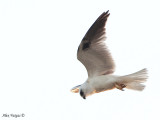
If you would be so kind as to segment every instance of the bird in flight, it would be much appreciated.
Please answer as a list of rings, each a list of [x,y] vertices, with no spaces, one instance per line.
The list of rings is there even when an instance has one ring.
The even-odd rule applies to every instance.
[[[147,70],[143,69],[137,72],[127,75],[121,76],[117,75],[113,75],[113,74],[115,70],[115,64],[111,55],[109,51],[104,42],[106,38],[105,33],[105,25],[108,18],[110,14],[108,10],[107,12],[103,12],[97,19],[89,29],[82,40],[78,48],[77,53],[77,57],[80,62],[84,65],[88,73],[88,78],[83,84],[76,86],[71,89],[72,92],[76,93],[80,93],[80,96],[84,99],[86,99],[86,97],[95,93],[97,93],[116,88],[123,91],[125,89],[124,88],[141,91],[143,90],[145,86],[143,83],[146,81],[147,77]]]

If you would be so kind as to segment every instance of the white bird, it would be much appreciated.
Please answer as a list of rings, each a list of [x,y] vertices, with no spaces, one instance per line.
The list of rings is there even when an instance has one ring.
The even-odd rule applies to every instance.
[[[78,48],[77,55],[78,60],[84,65],[87,70],[88,74],[88,79],[82,84],[75,87],[70,90],[75,93],[79,93],[82,98],[86,99],[86,97],[95,93],[104,92],[102,91],[110,90],[114,88],[116,88],[120,90],[123,90],[123,88],[126,88],[141,91],[144,89],[145,85],[141,83],[143,83],[146,81],[147,77],[147,70],[143,69],[135,73],[123,76],[114,75],[112,74],[115,70],[115,65],[110,53],[106,46],[104,42],[106,38],[105,33],[105,24],[110,14],[108,10],[107,12],[103,12],[97,19],[89,29],[84,37],[81,42]]]

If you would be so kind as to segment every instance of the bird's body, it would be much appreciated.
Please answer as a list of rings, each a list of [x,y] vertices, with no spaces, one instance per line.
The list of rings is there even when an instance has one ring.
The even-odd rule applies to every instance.
[[[97,93],[115,88],[122,90],[125,88],[136,90],[140,90],[139,91],[143,90],[145,86],[141,83],[145,82],[147,78],[147,74],[146,69],[141,70],[135,73],[123,76],[114,75],[112,74],[115,70],[115,65],[111,55],[104,42],[106,38],[105,33],[105,24],[109,15],[110,15],[108,10],[107,12],[102,13],[90,28],[82,40],[78,48],[77,55],[78,60],[84,65],[88,73],[88,79],[81,85],[79,85],[71,89],[72,92],[77,93],[79,92],[81,96],[85,99],[86,97],[95,93]]]
[[[98,76],[91,78],[87,78],[89,79],[85,82],[87,82],[93,87],[94,93],[96,93],[104,91],[113,89],[115,87],[114,83],[115,85],[115,83],[119,78],[119,76],[113,75],[100,75],[102,76]]]
[[[104,91],[111,90],[115,88],[119,89],[123,91],[123,88],[126,88],[135,90],[139,90],[139,91],[143,90],[145,86],[142,84],[141,83],[145,82],[147,78],[146,74],[146,69],[143,69],[135,73],[128,75],[122,76],[109,74],[107,75],[103,75],[92,77],[90,77],[85,81],[86,82],[82,84],[81,87],[82,88],[85,95],[85,97],[84,98],[95,93],[103,92]]]

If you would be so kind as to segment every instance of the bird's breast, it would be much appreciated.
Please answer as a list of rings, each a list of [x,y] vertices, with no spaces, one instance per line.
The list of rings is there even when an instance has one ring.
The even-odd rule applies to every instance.
[[[90,78],[89,81],[92,87],[95,91],[96,92],[101,92],[107,90],[113,89],[114,87],[115,82],[117,78],[117,76],[111,75],[104,75],[100,76],[97,76],[93,78]]]

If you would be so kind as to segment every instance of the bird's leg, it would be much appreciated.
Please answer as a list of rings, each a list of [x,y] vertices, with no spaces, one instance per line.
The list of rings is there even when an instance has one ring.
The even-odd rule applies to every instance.
[[[123,87],[124,89],[126,87],[126,85],[117,83],[116,84],[115,82],[115,87],[120,90],[124,91]]]

